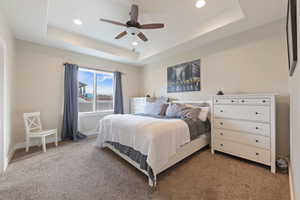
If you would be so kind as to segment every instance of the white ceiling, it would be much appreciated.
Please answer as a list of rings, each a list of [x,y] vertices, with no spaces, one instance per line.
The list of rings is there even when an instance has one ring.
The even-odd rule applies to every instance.
[[[207,5],[203,8],[199,9],[195,7],[196,0],[109,0],[28,0],[24,1],[16,0],[0,0],[0,6],[5,10],[13,30],[17,38],[51,46],[100,57],[121,62],[141,65],[148,62],[157,60],[163,56],[180,52],[209,42],[215,40],[265,24],[284,17],[286,10],[286,0],[207,0]],[[150,39],[147,43],[140,41],[135,53],[132,49],[131,43],[134,39],[128,35],[120,40],[114,40],[115,36],[126,29],[122,27],[100,22],[98,18],[105,18],[119,21],[124,23],[129,20],[129,15],[130,7],[133,2],[140,7],[139,20],[141,24],[152,23],[165,23],[165,28],[158,30],[143,30],[144,34]],[[82,19],[83,25],[79,26],[72,23],[73,19]]]

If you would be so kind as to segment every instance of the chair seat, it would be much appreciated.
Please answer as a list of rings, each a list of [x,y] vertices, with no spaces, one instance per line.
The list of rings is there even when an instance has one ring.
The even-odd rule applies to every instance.
[[[29,134],[27,135],[30,137],[42,137],[52,135],[57,133],[57,129],[50,129],[48,130],[44,130],[33,132],[32,132]]]

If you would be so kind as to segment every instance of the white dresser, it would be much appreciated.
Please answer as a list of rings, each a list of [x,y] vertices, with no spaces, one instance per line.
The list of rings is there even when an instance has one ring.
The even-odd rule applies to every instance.
[[[212,121],[212,154],[216,150],[257,162],[270,166],[273,173],[276,171],[276,152],[275,154],[276,146],[276,128],[275,105],[275,95],[225,95],[223,96],[213,96]]]
[[[130,112],[131,114],[144,113],[144,109],[146,104],[146,102],[150,102],[154,100],[153,98],[143,97],[134,97],[136,98],[131,98],[130,101]]]

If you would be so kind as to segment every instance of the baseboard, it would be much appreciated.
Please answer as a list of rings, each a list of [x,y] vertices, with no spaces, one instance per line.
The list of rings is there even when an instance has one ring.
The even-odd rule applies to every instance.
[[[289,167],[289,179],[290,193],[291,200],[295,200],[294,191],[293,172],[292,167],[290,162]]]
[[[11,148],[8,153],[4,158],[4,162],[3,171],[0,172],[4,173],[5,172],[14,155],[15,151],[15,149],[13,148]]]
[[[31,139],[30,142],[29,147],[36,146],[42,145],[41,144],[41,139]],[[14,151],[19,150],[17,149],[22,149],[26,148],[26,142],[22,142],[24,143],[19,143],[14,146]],[[53,137],[50,137],[46,138],[46,144],[50,143],[54,143],[55,142],[55,138]],[[59,138],[58,140],[60,143],[61,139],[61,138]]]
[[[11,161],[15,153],[15,148],[11,148],[11,149],[8,154],[8,159],[7,157],[8,161],[7,159],[8,163],[7,163],[8,165]]]

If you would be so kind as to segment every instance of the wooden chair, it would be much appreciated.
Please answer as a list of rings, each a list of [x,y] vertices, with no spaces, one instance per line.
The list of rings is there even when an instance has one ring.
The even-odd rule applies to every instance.
[[[25,125],[26,133],[26,152],[28,152],[29,148],[30,138],[41,138],[43,149],[44,152],[46,152],[46,137],[52,135],[56,136],[55,137],[55,144],[57,147],[58,143],[58,138],[57,129],[45,130],[42,129],[42,126],[40,118],[40,112],[36,112],[32,113],[24,113],[23,116],[24,121]]]

